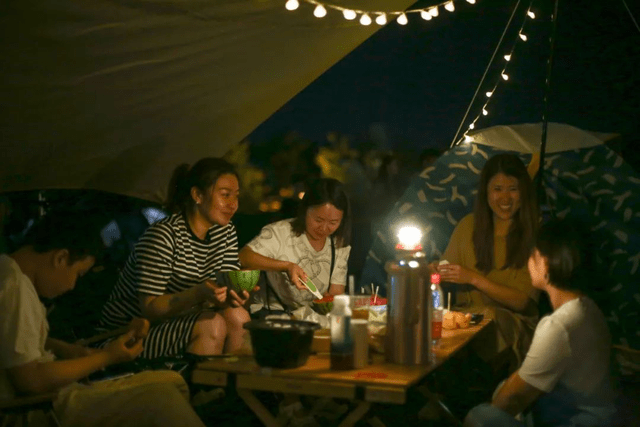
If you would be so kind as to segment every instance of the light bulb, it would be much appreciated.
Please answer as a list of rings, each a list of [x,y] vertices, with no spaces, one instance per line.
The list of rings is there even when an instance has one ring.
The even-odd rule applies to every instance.
[[[465,134],[464,137],[464,142],[466,143],[470,143],[474,141],[473,137],[470,136]]]
[[[509,77],[506,73],[502,73],[501,76],[506,82],[509,78]]]
[[[322,17],[326,16],[327,12],[325,8],[322,5],[318,4],[314,10],[314,16],[318,18],[322,18]]]
[[[488,115],[488,111],[487,110],[483,108],[482,113],[484,116]]]
[[[403,226],[399,231],[397,235],[399,242],[406,248],[412,248],[418,245],[422,238],[422,231],[418,227],[412,226]]]
[[[364,13],[361,17],[360,21],[359,21],[361,25],[366,26],[370,25],[372,22],[372,21],[368,14]]]
[[[452,12],[455,10],[455,5],[454,7],[453,1],[449,1],[451,2],[446,3],[444,7],[447,11]]]
[[[376,20],[375,20],[378,25],[385,25],[387,22],[386,14],[382,13],[376,17]]]
[[[473,123],[472,122],[469,126],[469,130],[470,128],[471,130],[475,128],[475,124]]]
[[[476,0],[466,0],[467,2],[471,4],[475,4],[476,2]]]
[[[343,15],[346,20],[354,20],[357,16],[356,12],[352,10],[346,9],[343,11]]]
[[[298,9],[299,5],[299,4],[298,0],[288,0],[285,5],[285,8],[290,11],[292,11]]]
[[[527,14],[531,19],[535,19],[535,13],[530,10],[527,13]]]
[[[438,7],[436,6],[429,9],[429,13],[430,13],[432,17],[437,17],[439,14]]]
[[[432,19],[432,18],[431,14],[427,11],[421,11],[420,16],[421,14],[422,19],[427,20],[427,21]]]
[[[493,92],[486,92],[486,97],[488,97],[488,98],[492,96]]]
[[[520,32],[519,36],[523,41],[527,41],[527,36],[521,33]]]
[[[397,18],[397,22],[401,25],[406,25],[408,22],[408,20],[405,14],[403,13]]]
[[[510,61],[511,57],[511,55],[509,54],[507,55],[505,55],[504,58],[506,61]]]

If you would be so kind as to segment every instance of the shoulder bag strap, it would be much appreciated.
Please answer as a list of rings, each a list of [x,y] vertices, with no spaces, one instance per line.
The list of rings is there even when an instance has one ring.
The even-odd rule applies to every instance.
[[[331,246],[331,261],[329,279],[329,288],[331,285],[331,279],[334,267],[335,261],[335,246],[334,239],[333,235],[330,236]]]

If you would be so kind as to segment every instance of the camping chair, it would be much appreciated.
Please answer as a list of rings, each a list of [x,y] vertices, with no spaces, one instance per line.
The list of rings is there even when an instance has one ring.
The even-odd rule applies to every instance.
[[[620,345],[612,345],[612,353],[614,373],[617,379],[620,393],[617,404],[618,408],[617,422],[616,426],[623,426],[640,425],[640,384],[640,350]]]

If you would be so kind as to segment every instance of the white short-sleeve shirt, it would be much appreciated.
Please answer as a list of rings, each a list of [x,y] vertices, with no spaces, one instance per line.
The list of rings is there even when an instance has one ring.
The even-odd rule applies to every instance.
[[[45,343],[48,337],[49,327],[46,317],[46,309],[39,299],[36,290],[28,277],[24,275],[16,262],[7,255],[0,255],[0,395],[0,399],[10,399],[15,395],[15,391],[7,376],[7,369],[36,361],[44,362],[54,360],[54,355],[45,349]]]
[[[320,293],[324,293],[328,291],[330,285],[329,281],[331,261],[331,242],[328,237],[322,250],[316,251],[311,245],[304,233],[299,236],[292,230],[290,218],[267,225],[261,230],[260,234],[246,245],[256,253],[279,260],[293,262],[302,268],[317,287]],[[293,309],[309,304],[315,297],[308,290],[299,290],[291,284],[287,272],[275,272],[271,271],[267,273],[268,279],[281,300],[288,308]],[[331,284],[346,285],[347,271],[347,264],[350,251],[350,246],[335,248],[335,259],[333,272],[331,276]],[[251,303],[251,312],[256,312],[266,305],[266,286],[256,293]],[[272,296],[269,301],[270,309],[278,309],[282,308]]]
[[[530,349],[518,373],[525,382],[547,393],[557,393],[558,403],[565,402],[573,408],[566,408],[577,413],[584,412],[598,416],[602,409],[611,406],[614,396],[611,384],[609,365],[611,339],[604,315],[593,301],[585,296],[565,303],[550,315],[542,318],[536,329]]]

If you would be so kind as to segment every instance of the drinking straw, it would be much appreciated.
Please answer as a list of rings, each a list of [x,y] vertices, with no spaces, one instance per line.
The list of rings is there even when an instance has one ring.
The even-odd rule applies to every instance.
[[[377,299],[377,295],[379,287],[380,286],[376,286],[374,295],[374,299],[373,302],[375,306],[375,304]]]
[[[450,312],[450,307],[451,297],[451,293],[449,292],[447,293],[448,299],[448,306],[447,311]]]
[[[361,294],[365,294],[365,290],[363,286],[360,287],[361,293]]]

